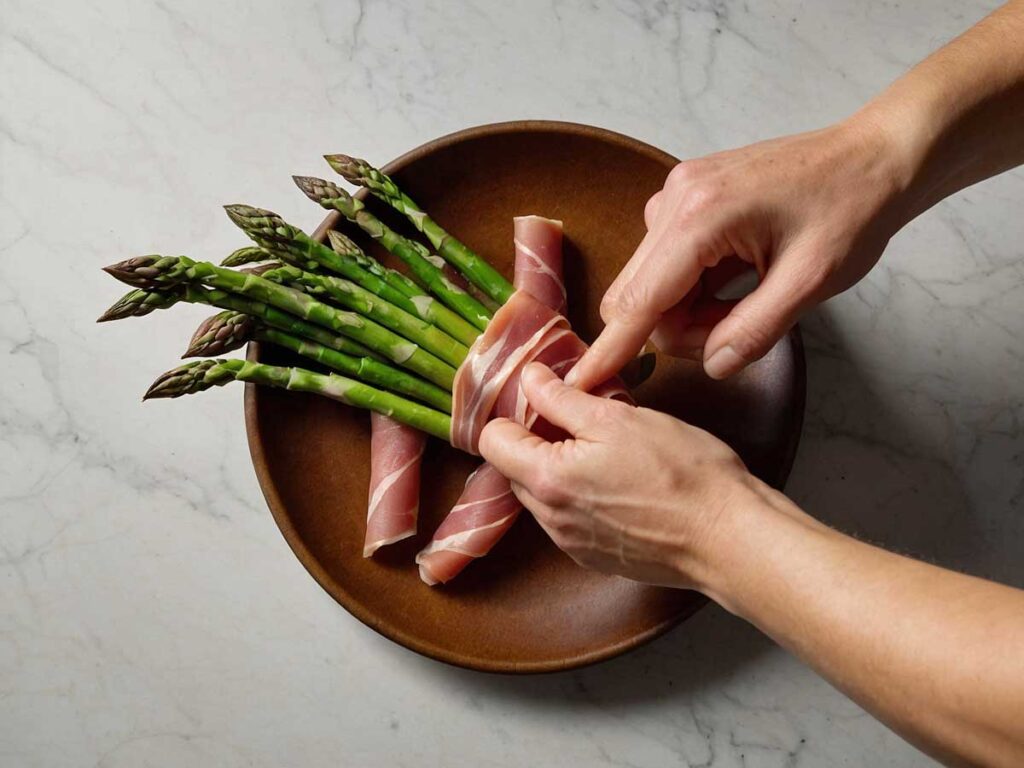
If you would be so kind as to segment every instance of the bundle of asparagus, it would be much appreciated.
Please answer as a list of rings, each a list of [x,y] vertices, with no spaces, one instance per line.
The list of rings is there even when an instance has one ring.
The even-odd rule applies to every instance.
[[[182,256],[140,256],[105,268],[110,275],[134,287],[99,318],[100,322],[143,315],[184,302],[208,305],[223,310],[204,321],[194,334],[184,357],[207,358],[180,366],[159,376],[143,398],[174,398],[237,381],[314,393],[375,412],[372,422],[371,483],[364,555],[415,532],[423,432],[450,442],[453,385],[456,372],[497,307],[513,294],[513,286],[483,259],[440,227],[384,174],[363,161],[336,154],[327,160],[348,179],[366,188],[405,215],[439,253],[392,230],[337,184],[311,177],[293,177],[300,190],[322,207],[339,212],[403,263],[408,273],[385,267],[339,231],[330,231],[328,247],[270,211],[246,205],[226,205],[227,216],[255,242],[228,255],[219,265]],[[252,340],[276,345],[316,362],[318,370],[220,357]]]
[[[339,211],[408,267],[409,275],[384,266],[339,231],[330,232],[330,248],[270,211],[246,205],[226,205],[227,214],[256,244],[235,250],[218,265],[181,256],[141,256],[105,268],[106,272],[136,289],[122,297],[98,319],[104,321],[144,315],[184,302],[205,304],[225,310],[205,321],[194,335],[185,357],[218,357],[253,340],[281,346],[318,363],[330,373],[234,360],[208,360],[185,364],[160,376],[144,397],[177,397],[234,381],[249,381],[271,386],[310,391],[383,414],[448,441],[450,432],[451,390],[456,370],[493,314],[486,304],[459,286],[445,272],[446,263],[457,270],[476,289],[491,301],[502,302],[513,292],[512,285],[480,257],[434,222],[387,176],[364,161],[333,154],[327,160],[348,179],[364,186],[404,215],[435,245],[439,256],[424,245],[395,232],[337,184],[313,177],[293,177],[304,194],[325,208]]]

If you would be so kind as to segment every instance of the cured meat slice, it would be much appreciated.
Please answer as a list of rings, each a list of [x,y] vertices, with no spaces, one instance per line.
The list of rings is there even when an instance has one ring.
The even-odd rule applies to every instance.
[[[488,553],[511,526],[521,510],[521,505],[512,492],[509,481],[487,462],[470,475],[458,502],[438,528],[429,544],[416,557],[422,581],[430,585],[447,582],[463,570],[468,563]]]
[[[515,287],[528,293],[559,314],[566,314],[567,297],[563,273],[562,238],[562,222],[532,215],[514,218],[515,265],[514,282]]]
[[[513,378],[518,386],[518,372],[545,343],[546,336],[554,330],[568,328],[567,320],[520,289],[496,313],[486,329],[472,346],[468,356],[457,372],[453,386],[452,445],[468,452],[478,454],[479,434],[489,419],[503,387]]]
[[[376,412],[371,412],[371,472],[366,531],[363,553],[364,557],[370,557],[380,547],[397,542],[415,534],[419,505],[420,477],[420,465],[426,442],[426,435],[422,432]]]

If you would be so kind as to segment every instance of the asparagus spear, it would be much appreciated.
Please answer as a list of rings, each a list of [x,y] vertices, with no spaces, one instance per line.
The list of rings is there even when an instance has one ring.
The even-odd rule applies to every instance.
[[[245,246],[235,250],[230,254],[221,262],[221,266],[230,267],[236,267],[272,259],[274,256],[265,249],[258,246]]]
[[[325,296],[336,303],[374,320],[417,344],[453,366],[458,367],[468,354],[468,348],[434,326],[381,299],[353,282],[340,278],[314,274],[289,266],[281,266],[261,273],[263,278],[279,284],[308,287],[318,296]]]
[[[308,323],[275,307],[224,291],[186,284],[166,291],[147,291],[139,289],[132,290],[123,296],[98,318],[98,323],[135,316],[142,316],[158,308],[168,308],[181,301],[198,304],[203,304],[243,313],[259,318],[268,325],[316,342],[352,356],[382,358],[371,350],[346,337],[336,335],[320,326]]]
[[[479,331],[460,316],[425,292],[418,284],[401,272],[384,266],[366,254],[349,238],[337,230],[328,230],[328,239],[333,249],[340,254],[358,254],[373,264],[381,271],[382,278],[391,286],[408,297],[420,318],[435,325],[463,344],[471,346],[478,336]]]
[[[439,305],[435,309],[422,291],[416,288],[417,294],[409,294],[406,289],[398,289],[387,276],[387,270],[375,260],[367,256],[349,239],[340,250],[331,248],[311,238],[299,229],[290,225],[274,212],[245,205],[225,206],[229,218],[261,246],[288,263],[306,271],[314,271],[321,266],[354,282],[370,292],[416,316],[433,323],[457,340],[468,346],[476,339],[477,331],[457,314]],[[418,300],[417,295],[425,296]]]
[[[363,160],[342,154],[324,156],[332,168],[349,182],[366,188],[379,198],[407,217],[416,229],[424,234],[440,255],[486,295],[500,305],[505,303],[514,291],[514,287],[484,259],[446,231],[401,190],[391,178]]]
[[[491,314],[484,305],[449,280],[438,266],[430,260],[431,253],[423,246],[396,233],[365,209],[362,202],[353,198],[345,191],[333,183],[316,178],[294,176],[294,181],[309,198],[327,209],[337,210],[385,247],[390,252],[409,266],[415,276],[436,296],[445,304],[480,330],[484,330],[488,324]]]
[[[450,440],[450,416],[444,413],[402,397],[336,374],[320,374],[301,368],[273,366],[239,359],[212,359],[191,362],[162,374],[146,392],[144,399],[172,398],[201,391],[237,380],[322,395],[350,405],[375,411],[445,440]]]
[[[230,310],[225,310],[205,319],[193,334],[183,358],[194,357],[215,357],[237,349],[254,338],[258,321],[253,316]]]
[[[423,296],[427,295],[415,282],[400,272],[389,268],[367,254],[352,240],[338,230],[328,230],[328,240],[333,250],[340,255],[352,257],[358,259],[365,259],[367,269],[385,280],[388,284],[408,297]],[[464,322],[460,317],[460,322]]]
[[[450,391],[454,380],[455,369],[416,344],[399,336],[368,318],[324,304],[298,290],[277,284],[255,275],[242,273],[216,266],[208,262],[197,262],[185,257],[169,257],[154,255],[134,258],[105,268],[108,273],[132,286],[150,290],[171,287],[190,282],[237,293],[274,306],[298,317],[349,337]]]
[[[176,289],[160,292],[133,289],[121,297],[98,318],[96,322],[106,322],[131,317],[142,317],[157,309],[165,309],[169,308],[183,299],[181,290]]]
[[[358,357],[342,353],[322,344],[265,325],[256,318],[233,311],[225,311],[207,318],[196,331],[183,357],[215,357],[237,349],[251,340],[275,344],[316,361],[333,370],[387,390],[415,398],[447,413],[451,413],[452,401],[450,393],[415,376],[369,357]]]

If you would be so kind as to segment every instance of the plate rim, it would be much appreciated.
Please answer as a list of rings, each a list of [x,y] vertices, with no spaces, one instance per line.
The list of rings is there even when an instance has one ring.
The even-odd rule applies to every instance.
[[[655,639],[691,617],[710,601],[707,597],[694,592],[695,598],[686,610],[620,642],[575,655],[551,660],[523,663],[483,658],[457,652],[425,641],[380,618],[362,606],[342,585],[331,577],[299,536],[273,481],[263,445],[264,439],[257,416],[258,386],[246,382],[244,397],[244,416],[248,447],[258,482],[275,523],[295,556],[320,587],[353,617],[383,637],[422,656],[454,666],[475,671],[513,675],[562,672],[588,666],[623,654]],[[566,121],[527,119],[477,125],[437,137],[402,154],[382,167],[384,173],[393,173],[438,149],[470,139],[504,134],[553,132],[598,139],[632,149],[670,167],[679,162],[678,158],[643,141],[615,131],[587,124]],[[801,331],[797,324],[786,336],[792,348],[795,368],[795,416],[789,444],[773,486],[782,489],[791,471],[802,432],[806,397],[806,364]],[[330,212],[310,236],[322,242],[340,216],[339,212]],[[247,344],[246,359],[257,361],[261,347],[256,341]],[[355,196],[363,200],[368,192],[362,188]]]

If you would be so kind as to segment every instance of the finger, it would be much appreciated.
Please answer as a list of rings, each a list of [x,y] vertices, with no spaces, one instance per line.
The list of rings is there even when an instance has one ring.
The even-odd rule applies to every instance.
[[[561,548],[560,537],[557,530],[552,523],[553,510],[534,496],[527,487],[512,480],[510,484],[514,495],[531,514],[555,545]]]
[[[609,323],[590,347],[585,352],[565,377],[565,383],[582,391],[587,391],[618,373],[622,367],[637,355],[647,341],[657,321],[656,317],[650,320],[642,318],[625,318]]]
[[[536,498],[532,493],[527,486],[513,480],[510,484],[512,490],[517,499],[530,511],[541,525],[548,532],[550,537],[552,532],[546,527],[546,523],[552,512],[551,508]]]
[[[544,465],[549,459],[552,449],[551,445],[516,422],[507,419],[499,418],[488,423],[482,431],[479,443],[479,449],[482,456],[493,465],[506,477],[516,482],[523,483],[536,472],[536,467]]]
[[[573,436],[584,436],[588,427],[595,424],[609,401],[568,385],[560,379],[548,368],[540,364],[532,363],[524,369],[521,379],[521,386],[529,404],[539,415],[552,424],[563,429]]]
[[[811,303],[815,289],[807,277],[790,268],[777,271],[770,271],[758,287],[735,305],[725,318],[716,325],[705,343],[704,365],[706,373],[713,379],[722,379],[734,374],[766,354],[791,327]]]
[[[659,191],[648,200],[644,212],[645,224],[648,230],[652,229],[658,218],[664,196],[664,191]]]
[[[694,288],[704,268],[697,256],[701,236],[696,235],[689,241],[683,232],[674,227],[657,234],[648,232],[634,256],[616,279],[602,302],[601,312],[607,324],[592,346],[587,350],[566,377],[566,383],[586,391],[613,376],[638,353],[655,328],[663,312],[677,304]]]

